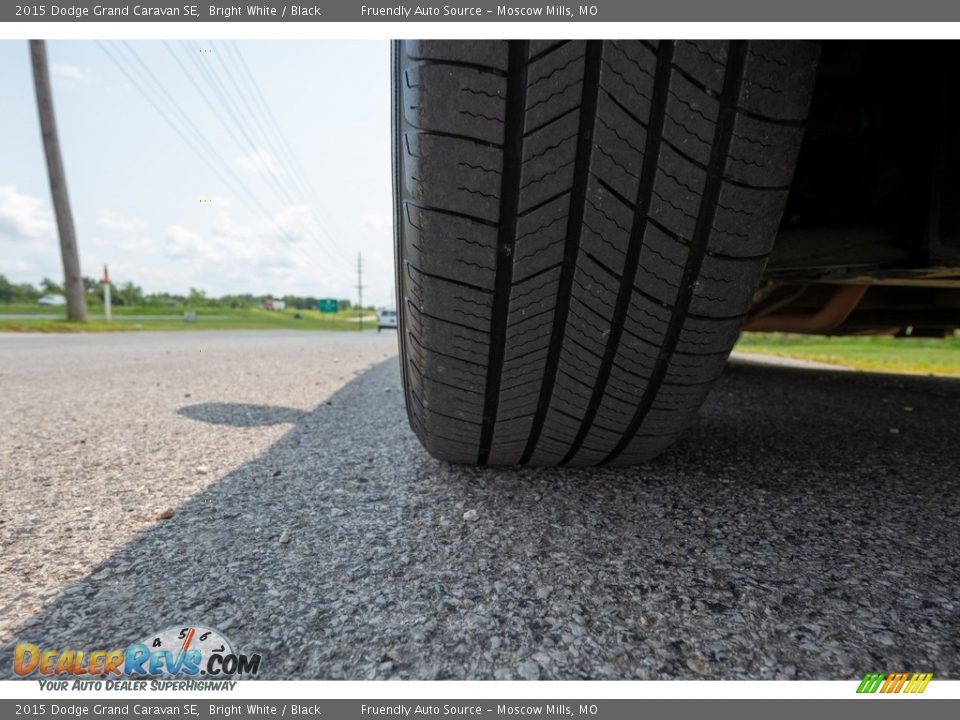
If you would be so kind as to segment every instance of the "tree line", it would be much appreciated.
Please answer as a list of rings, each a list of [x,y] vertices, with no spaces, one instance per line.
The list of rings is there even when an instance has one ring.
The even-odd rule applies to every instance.
[[[283,300],[288,308],[301,309],[316,309],[319,298],[313,296],[232,294],[215,297],[209,296],[201,289],[191,288],[187,295],[172,293],[145,293],[141,287],[131,282],[111,285],[111,301],[114,306],[190,307],[251,308],[260,306],[267,299]],[[0,274],[0,304],[34,304],[44,295],[64,295],[63,285],[49,278],[43,278],[37,287],[30,283],[13,283]],[[83,276],[83,283],[88,305],[103,306],[103,287],[98,279]],[[353,305],[350,299],[338,299],[338,306],[341,311],[353,309]]]

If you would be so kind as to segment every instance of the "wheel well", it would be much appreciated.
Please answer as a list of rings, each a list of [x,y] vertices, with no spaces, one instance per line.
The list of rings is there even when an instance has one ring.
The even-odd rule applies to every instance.
[[[960,47],[950,42],[870,41],[830,41],[823,43],[814,97],[785,213],[750,319],[766,315],[765,328],[775,317],[822,310],[837,294],[837,284],[863,284],[871,287],[833,332],[862,332],[910,327],[931,333],[960,326],[960,204],[953,200],[960,196],[960,142],[954,128],[960,126],[960,109],[951,88],[960,74]]]

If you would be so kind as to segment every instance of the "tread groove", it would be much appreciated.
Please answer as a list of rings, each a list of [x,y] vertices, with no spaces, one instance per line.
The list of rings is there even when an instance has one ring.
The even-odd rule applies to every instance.
[[[529,64],[532,65],[547,55],[552,53],[570,42],[569,40],[561,40],[551,45],[532,56],[529,60]]]
[[[746,41],[734,41],[730,43],[720,100],[720,106],[716,130],[698,215],[690,245],[690,250],[674,306],[653,371],[627,428],[613,449],[600,464],[610,463],[622,453],[639,430],[665,379],[671,355],[678,342],[693,295],[693,290],[711,234],[716,208],[723,182],[724,169],[732,140],[738,102],[746,68],[748,45]]]
[[[421,275],[457,286],[488,295],[491,295],[491,290],[480,286],[426,271],[422,269],[408,259],[405,263],[408,269],[412,269]]]
[[[558,369],[560,352],[565,330],[575,269],[580,247],[581,227],[585,211],[600,81],[603,47],[603,41],[588,41],[584,61],[584,75],[581,87],[580,122],[574,165],[573,187],[570,193],[570,209],[564,246],[564,261],[561,267],[559,288],[550,339],[550,348],[530,433],[519,464],[528,463],[536,448],[550,403]]]
[[[528,41],[509,41],[508,71],[504,137],[503,164],[500,197],[500,214],[494,295],[491,317],[487,373],[477,463],[486,466],[490,454],[497,417],[504,359],[512,282],[514,247],[517,227],[524,139],[523,132],[525,118],[529,45]]]
[[[658,48],[651,111],[643,157],[643,161],[629,242],[607,342],[589,403],[577,434],[560,464],[567,464],[578,453],[593,425],[606,391],[615,358],[618,351],[633,291],[633,280],[636,274],[643,246],[643,240],[648,224],[648,214],[655,192],[654,187],[658,170],[658,162],[665,123],[674,48],[673,42],[662,42]]]
[[[494,75],[500,77],[505,77],[506,73],[501,69],[477,63],[473,63],[466,61],[448,59],[420,58],[410,58],[415,60],[420,66],[432,66],[459,67],[476,71],[481,73]]]
[[[502,145],[494,142],[485,140],[468,135],[441,130],[437,130],[422,128],[409,122],[408,126],[416,131],[416,135],[439,137],[473,143],[479,146],[498,150],[502,149]],[[415,157],[414,153],[409,148],[408,143],[406,149],[408,154]]]
[[[471,221],[483,225],[490,227],[497,227],[497,223],[474,215],[436,206],[419,204],[409,200],[403,200],[404,205],[427,211],[434,212]]]

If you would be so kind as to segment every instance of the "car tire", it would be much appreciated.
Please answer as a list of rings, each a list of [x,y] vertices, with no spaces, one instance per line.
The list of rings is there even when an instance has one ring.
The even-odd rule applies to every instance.
[[[501,465],[569,465],[626,464],[646,461],[669,446],[691,420],[721,372],[751,303],[783,213],[815,77],[818,46],[806,42],[476,41],[400,41],[393,44],[394,187],[401,363],[408,414],[413,429],[431,455],[450,462]]]

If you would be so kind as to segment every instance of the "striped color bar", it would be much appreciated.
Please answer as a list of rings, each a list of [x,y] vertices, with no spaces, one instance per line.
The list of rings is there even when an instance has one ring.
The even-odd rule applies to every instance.
[[[932,678],[932,673],[915,673],[908,684],[904,691],[906,693],[922,693]]]
[[[932,673],[892,673],[888,674],[878,673],[867,673],[864,677],[857,689],[856,693],[877,693],[888,694],[901,692],[914,694],[923,693],[932,678]]]

